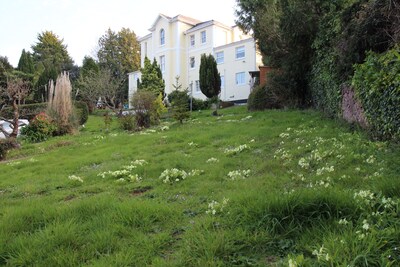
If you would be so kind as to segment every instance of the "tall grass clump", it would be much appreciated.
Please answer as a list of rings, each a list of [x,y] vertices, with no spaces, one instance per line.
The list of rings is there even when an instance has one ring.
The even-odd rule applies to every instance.
[[[61,135],[73,132],[76,128],[76,119],[74,113],[73,105],[71,95],[72,88],[68,73],[64,72],[59,75],[57,79],[56,84],[51,80],[49,84],[48,114],[51,116],[56,123],[58,128],[57,130],[57,134]]]

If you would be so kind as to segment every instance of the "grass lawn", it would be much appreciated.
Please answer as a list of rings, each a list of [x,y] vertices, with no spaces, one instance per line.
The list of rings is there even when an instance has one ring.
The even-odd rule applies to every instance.
[[[191,120],[182,125],[166,120],[161,125],[139,133],[127,133],[119,130],[115,119],[110,130],[105,132],[102,116],[91,116],[85,128],[74,136],[58,137],[39,144],[24,144],[22,149],[10,153],[8,161],[0,163],[0,265],[17,266],[360,266],[400,266],[400,230],[399,207],[400,185],[400,147],[391,143],[370,141],[363,135],[311,111],[272,111],[248,113],[244,106],[220,110],[221,117],[211,117],[209,111],[193,114]]]

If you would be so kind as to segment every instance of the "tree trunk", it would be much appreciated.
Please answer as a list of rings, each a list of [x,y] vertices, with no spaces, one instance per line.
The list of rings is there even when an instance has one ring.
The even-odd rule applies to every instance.
[[[17,103],[17,99],[15,97],[13,100],[13,104],[14,116],[12,126],[13,130],[11,134],[10,133],[10,138],[16,138],[18,134],[19,126],[19,108]]]

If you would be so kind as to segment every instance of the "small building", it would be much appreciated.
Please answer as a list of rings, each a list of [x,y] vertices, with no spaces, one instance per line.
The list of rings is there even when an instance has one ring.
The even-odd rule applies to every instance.
[[[154,57],[159,64],[165,81],[165,93],[171,93],[174,89],[175,77],[179,76],[183,88],[188,88],[190,94],[195,98],[206,99],[200,90],[199,75],[200,59],[202,54],[211,54],[215,57],[221,78],[221,92],[220,97],[222,101],[246,102],[251,88],[251,77],[248,71],[256,71],[262,63],[261,58],[254,39],[250,36],[245,34],[236,26],[230,27],[214,20],[202,22],[195,19],[180,15],[171,18],[160,13],[149,30],[149,34],[139,39],[141,47],[141,67],[146,56],[152,61]],[[129,99],[137,89],[137,79],[140,79],[140,71],[129,73]]]

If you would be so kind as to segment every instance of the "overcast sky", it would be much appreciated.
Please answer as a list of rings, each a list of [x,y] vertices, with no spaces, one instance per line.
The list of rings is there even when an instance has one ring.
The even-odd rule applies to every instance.
[[[235,0],[0,0],[0,55],[8,57],[11,64],[16,68],[22,49],[31,50],[31,45],[36,44],[38,34],[47,30],[52,31],[62,39],[67,46],[68,52],[77,65],[81,65],[84,55],[93,55],[98,40],[109,28],[117,32],[123,27],[132,29],[139,37],[148,34],[148,29],[160,13],[173,17],[180,14],[195,18],[204,21],[213,19],[230,26],[234,25],[234,18]]]

